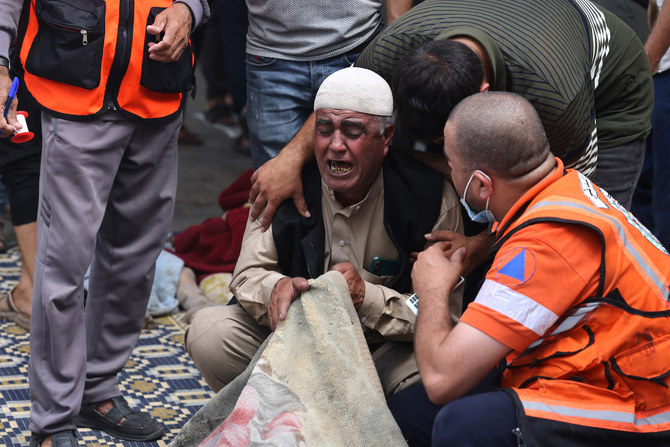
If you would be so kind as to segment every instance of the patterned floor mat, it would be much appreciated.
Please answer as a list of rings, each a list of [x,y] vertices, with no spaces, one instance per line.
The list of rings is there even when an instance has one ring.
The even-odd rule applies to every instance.
[[[183,336],[186,325],[183,312],[156,319],[157,329],[144,330],[132,355],[119,377],[121,391],[131,406],[148,411],[163,423],[166,433],[159,441],[150,443],[121,441],[96,430],[84,429],[78,430],[80,442],[88,446],[136,446],[140,447],[167,446],[185,423],[213,394],[184,350]],[[29,333],[13,323],[0,319],[0,445],[10,447],[26,446],[30,440],[29,421],[30,402],[27,374],[29,351]],[[19,254],[15,248],[0,257],[0,291],[11,289],[20,276]]]

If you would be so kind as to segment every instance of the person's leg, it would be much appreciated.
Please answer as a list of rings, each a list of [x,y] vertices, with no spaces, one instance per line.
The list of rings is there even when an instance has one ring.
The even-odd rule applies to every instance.
[[[33,287],[33,271],[35,262],[36,244],[37,213],[39,198],[39,179],[42,139],[40,114],[33,100],[24,93],[20,100],[23,109],[28,109],[30,113],[27,119],[30,130],[35,134],[34,138],[28,142],[17,144],[3,138],[0,144],[0,153],[2,181],[7,187],[9,195],[10,214],[21,257],[21,274],[18,282],[14,289],[10,292],[12,301],[20,313],[27,316],[31,315]]]
[[[596,185],[605,190],[621,204],[625,209],[630,209],[636,185],[637,185],[644,159],[644,155],[646,146],[646,138],[633,141],[620,146],[604,149],[599,149],[596,169],[593,180]]]
[[[183,120],[180,116],[171,122],[156,124],[118,120],[113,130],[127,135],[122,157],[119,161],[115,179],[107,201],[103,219],[95,243],[95,254],[91,264],[85,315],[86,341],[86,378],[81,407],[75,422],[78,426],[99,429],[118,438],[134,441],[150,441],[160,438],[164,431],[162,425],[148,414],[131,408],[119,390],[117,376],[131,355],[142,329],[152,286],[156,262],[168,235],[174,208],[177,182],[177,137]]]
[[[5,230],[5,221],[6,217],[9,207],[9,198],[7,189],[5,185],[1,180],[1,174],[0,177],[0,254],[7,252],[7,244]]]
[[[208,20],[200,30],[200,35],[199,62],[201,71],[205,81],[205,86],[208,109],[216,101],[223,101],[225,97],[229,94],[229,87],[227,75],[225,70],[223,44],[221,37],[220,26],[220,18],[217,1],[210,1],[210,16]]]
[[[26,147],[19,148],[24,151],[24,157],[17,160],[8,166],[9,171],[4,174],[3,178],[7,183],[9,193],[11,218],[21,257],[22,269],[19,281],[12,293],[12,297],[17,309],[23,314],[30,315],[32,306],[33,282],[33,273],[35,261],[36,247],[37,212],[39,199],[39,169],[41,153],[41,143],[31,141]],[[36,131],[41,136],[38,125]]]
[[[181,307],[186,311],[185,318],[186,323],[190,323],[195,313],[204,307],[213,305],[215,302],[204,295],[197,282],[195,273],[190,267],[183,267],[180,273],[176,293],[176,297]]]
[[[309,62],[298,62],[255,56],[248,54],[246,58],[247,80],[247,120],[249,131],[252,162],[253,169],[257,169],[267,161],[277,155],[282,148],[291,140],[312,112],[309,71]]]
[[[293,137],[312,113],[314,99],[321,84],[327,76],[338,70],[353,65],[360,53],[351,52],[346,54],[321,61],[300,62],[261,57],[248,54],[246,58],[247,70],[247,117],[250,139],[253,169],[257,169],[264,163],[275,156]]]
[[[177,183],[177,134],[182,121],[181,117],[164,124],[149,124],[117,120],[116,125],[129,129],[128,138],[107,203],[104,216],[95,245],[95,255],[91,264],[89,285],[85,316],[86,324],[86,384],[82,403],[95,403],[119,396],[117,375],[129,358],[140,334],[150,294],[157,259],[169,233],[174,207]]]
[[[377,370],[381,384],[387,398],[400,391],[410,386],[420,382],[420,377],[412,342],[385,342],[371,352],[373,362]]]
[[[40,199],[37,224],[37,245],[34,270],[34,291],[31,324],[29,375],[32,405],[30,428],[33,433],[47,434],[76,429],[73,420],[80,410],[86,376],[86,336],[84,322],[84,305],[83,278],[93,256],[96,234],[101,223],[116,169],[122,157],[127,138],[121,137],[116,124],[98,120],[82,123],[58,119],[43,114],[42,128],[44,133],[40,183]]]
[[[185,335],[185,345],[188,353],[210,387],[217,392],[233,380],[246,369],[249,363],[259,348],[271,332],[269,328],[261,326],[238,304],[207,307],[195,314]]]
[[[422,383],[419,383],[408,387],[390,397],[387,402],[388,406],[410,447],[431,446],[432,431],[435,418],[444,405],[431,402]],[[497,391],[501,372],[500,368],[494,368],[487,375],[468,395],[472,395]]]
[[[246,37],[248,25],[247,7],[245,1],[235,0],[215,0],[222,12],[219,19],[222,44],[224,49],[224,64],[227,77],[229,79],[230,93],[232,97],[234,110],[238,118],[241,134],[236,138],[233,148],[238,152],[247,154],[251,153],[247,117],[247,71],[245,59],[246,55]]]
[[[388,399],[387,404],[394,418],[407,442],[410,447],[429,447],[431,443],[432,431],[435,418],[444,405],[431,402],[422,383],[418,383],[407,388],[395,394]]]
[[[36,249],[36,232],[37,226],[36,222],[32,222],[14,227],[16,237],[22,260],[22,266],[19,281],[11,293],[14,304],[21,313],[26,315],[30,315],[32,311],[33,275],[35,261]]]
[[[222,132],[229,138],[237,138],[241,133],[234,107],[229,84],[225,61],[227,56],[221,34],[220,19],[218,1],[214,0],[209,2],[210,6],[210,17],[203,27],[195,32],[199,35],[200,45],[199,50],[196,54],[199,67],[205,81],[206,97],[205,110],[192,115],[206,125]],[[243,45],[240,64],[244,71],[244,47]],[[242,94],[246,97],[246,89],[244,85]]]
[[[670,176],[665,174],[670,173],[670,72],[665,72],[654,76],[655,96],[655,103],[652,115],[652,161],[654,175],[652,185],[652,209],[654,225],[653,232],[666,248],[670,250]]]
[[[630,210],[641,223],[654,234],[655,227],[652,209],[652,191],[654,176],[653,156],[652,155],[653,149],[654,131],[648,136],[643,165],[634,193]],[[652,123],[653,121],[653,113],[652,115]]]
[[[471,395],[456,400],[444,406],[438,413],[435,419],[432,432],[432,446],[441,446],[451,445],[462,447],[516,447],[518,443],[514,431],[518,426],[514,405],[512,400],[506,392],[502,391]]]
[[[219,12],[218,17],[220,40],[223,46],[223,56],[222,65],[225,69],[226,76],[228,80],[229,90],[233,100],[235,112],[240,115],[246,106],[247,98],[247,78],[245,60],[246,36],[248,25],[247,7],[245,1],[235,0],[214,0]]]

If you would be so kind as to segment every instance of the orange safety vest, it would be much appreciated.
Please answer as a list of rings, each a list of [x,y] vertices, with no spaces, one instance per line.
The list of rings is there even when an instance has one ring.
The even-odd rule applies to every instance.
[[[586,296],[574,307],[563,315],[545,334],[522,353],[511,358],[503,375],[502,386],[513,391],[512,395],[522,413],[521,428],[526,445],[595,445],[593,439],[605,440],[616,431],[616,439],[634,442],[644,436],[644,445],[670,445],[670,305],[669,301],[670,257],[658,240],[629,212],[577,171],[568,170],[566,174],[537,194],[510,219],[499,224],[494,249],[499,249],[511,235],[518,231],[533,231],[533,223],[544,222],[584,225],[598,233],[603,245],[598,291],[594,296]]]
[[[156,38],[146,33],[146,28],[162,10],[172,5],[172,0],[125,0],[117,1],[95,0],[31,0],[28,21],[20,53],[21,60],[25,69],[24,82],[30,93],[42,107],[55,116],[77,120],[93,117],[113,108],[131,118],[150,120],[172,119],[180,111],[184,92],[190,89],[193,81],[194,54],[189,46],[179,61],[167,64],[148,59],[148,42]]]

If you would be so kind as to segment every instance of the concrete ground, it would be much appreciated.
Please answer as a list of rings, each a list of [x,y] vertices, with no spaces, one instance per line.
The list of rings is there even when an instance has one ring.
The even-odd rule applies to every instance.
[[[179,176],[175,212],[172,225],[172,230],[182,230],[188,226],[201,223],[204,219],[221,215],[222,211],[218,205],[217,199],[220,192],[244,172],[251,167],[251,156],[233,150],[233,141],[222,132],[207,126],[195,118],[193,114],[204,111],[204,87],[201,83],[195,100],[188,99],[185,115],[185,123],[188,129],[198,134],[203,141],[203,145],[187,145],[181,144],[179,148]]]

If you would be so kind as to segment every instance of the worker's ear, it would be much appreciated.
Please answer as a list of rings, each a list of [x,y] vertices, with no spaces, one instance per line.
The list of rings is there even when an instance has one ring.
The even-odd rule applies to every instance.
[[[490,87],[490,83],[483,81],[480,87],[480,93],[489,91]]]
[[[492,192],[492,179],[487,175],[481,171],[478,170],[473,173],[474,178],[475,178],[479,181],[475,183],[473,178],[473,185],[475,190],[475,194],[482,200],[486,200],[491,196]]]

